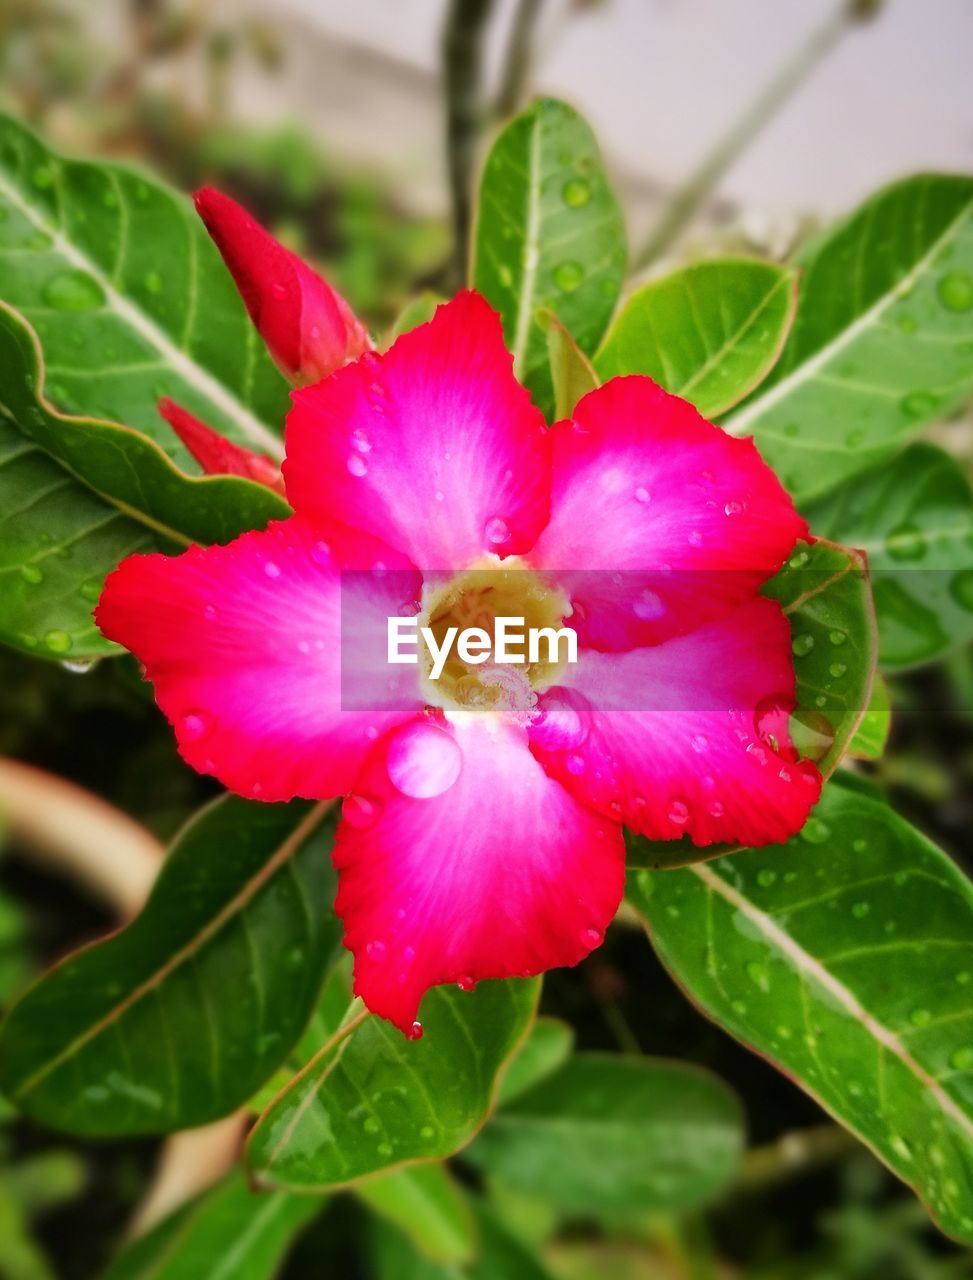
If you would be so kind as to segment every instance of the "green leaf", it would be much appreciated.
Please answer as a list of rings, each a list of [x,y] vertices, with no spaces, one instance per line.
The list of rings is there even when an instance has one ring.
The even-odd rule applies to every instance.
[[[757,260],[716,259],[689,266],[637,289],[625,303],[593,361],[601,380],[624,374],[648,375],[665,389],[692,402],[704,417],[711,418],[738,403],[762,381],[779,357],[794,317],[797,299],[797,275],[793,270]]]
[[[973,492],[960,466],[937,446],[923,443],[913,445],[891,463],[854,479],[810,507],[806,513],[814,529],[862,550],[868,555],[879,628],[880,660],[885,668],[894,670],[936,660],[951,648],[973,637]]]
[[[579,400],[599,385],[599,380],[587,358],[581,351],[571,335],[550,311],[541,312],[540,322],[546,329],[548,353],[554,396],[554,419],[560,420],[570,417]]]
[[[163,1221],[148,1234],[127,1244],[103,1275],[102,1280],[228,1280],[270,1280],[302,1227],[321,1210],[321,1202],[278,1192],[254,1194],[241,1173],[237,1172]]]
[[[498,1076],[518,1048],[533,1018],[539,991],[539,981],[482,982],[471,994],[441,987],[432,988],[423,1001],[424,1036],[412,1042],[385,1020],[359,1013],[331,1039],[261,1117],[251,1135],[247,1154],[254,1174],[261,1183],[295,1189],[324,1190],[409,1161],[446,1158],[469,1141],[491,1108]]]
[[[46,399],[43,355],[35,333],[20,314],[0,302],[0,408],[29,437],[85,485],[127,515],[174,542],[227,542],[245,530],[265,526],[270,519],[286,517],[291,511],[284,499],[266,487],[239,477],[187,475],[178,469],[164,450],[137,430],[102,420],[61,414]]]
[[[328,856],[333,826],[320,804],[269,805],[225,796],[201,812],[178,836],[143,912],[120,933],[66,958],[13,1007],[0,1034],[0,1087],[24,1113],[58,1129],[89,1135],[160,1133],[202,1124],[227,1113],[245,1101],[292,1049],[316,1001],[324,969],[336,946],[340,928],[330,908],[334,884]]]
[[[784,568],[764,587],[764,594],[779,601],[790,623],[795,667],[797,705],[790,722],[792,739],[801,753],[815,760],[824,778],[829,777],[849,748],[868,705],[874,678],[877,644],[874,615],[864,562],[857,553],[820,539],[812,545],[798,544]],[[686,837],[672,841],[652,841],[626,831],[629,866],[655,869],[680,866],[721,856],[738,846],[714,845],[699,849]]]
[[[882,759],[891,726],[891,707],[888,686],[882,675],[876,675],[869,704],[849,748],[849,753],[858,759],[873,760]]]
[[[695,1003],[730,1033],[773,1061],[918,1192],[944,1231],[973,1241],[973,887],[941,851],[876,799],[832,781],[802,834],[783,844],[665,873],[642,872],[630,878],[629,899],[645,919],[660,957]]]
[[[27,653],[80,663],[120,651],[97,631],[91,612],[100,594],[105,575],[130,553],[178,549],[86,488],[0,415],[0,640]]]
[[[429,1260],[419,1253],[406,1235],[380,1221],[374,1222],[370,1235],[372,1273],[376,1280],[550,1280],[549,1274],[535,1257],[504,1227],[490,1208],[477,1198],[471,1197],[469,1203],[475,1215],[478,1240],[478,1255],[464,1268]]]
[[[390,331],[387,341],[389,345],[399,336],[431,320],[437,308],[446,301],[442,296],[430,290],[426,290],[408,302],[397,317]]]
[[[498,1111],[466,1154],[471,1161],[515,1190],[542,1196],[567,1212],[615,1214],[687,1208],[707,1201],[731,1180],[744,1141],[737,1099],[714,1077],[686,1063],[582,1053],[573,1057],[554,1074]]]
[[[624,229],[620,210],[603,171],[597,144],[590,130],[573,109],[558,101],[541,98],[505,127],[492,146],[483,171],[477,206],[472,283],[500,313],[517,372],[545,412],[551,413],[554,399],[545,332],[538,313],[549,308],[572,334],[581,351],[590,354],[598,344],[618,297],[626,260]]]
[[[438,1261],[461,1263],[470,1259],[475,1249],[474,1222],[469,1206],[463,1194],[444,1166],[439,1163],[426,1163],[404,1167],[378,1177],[361,1181],[356,1187],[357,1194],[374,1212],[396,1225],[423,1255]]]
[[[280,431],[288,405],[287,390],[249,321],[229,275],[187,199],[148,176],[114,163],[69,160],[48,150],[33,134],[11,119],[0,116],[0,290],[5,301],[22,313],[40,335],[48,366],[49,396],[60,409],[125,423],[158,441],[182,467],[198,469],[157,414],[159,396],[168,395],[235,441],[281,456]],[[0,400],[9,395],[8,379],[0,372]]]
[[[797,316],[784,351],[768,380],[724,425],[734,435],[754,434],[762,454],[801,500],[823,493],[896,452],[903,442],[927,423],[943,417],[969,393],[973,380],[973,179],[925,174],[896,183],[875,195],[850,217],[812,245],[797,260],[803,271]]]
[[[574,1032],[570,1025],[558,1019],[544,1016],[535,1020],[526,1039],[501,1080],[498,1095],[498,1105],[504,1105],[551,1074],[568,1058],[573,1046]]]

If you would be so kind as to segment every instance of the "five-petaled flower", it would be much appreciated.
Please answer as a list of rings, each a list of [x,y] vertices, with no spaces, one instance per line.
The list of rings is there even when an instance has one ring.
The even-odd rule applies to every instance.
[[[355,989],[369,1007],[409,1032],[430,985],[530,974],[579,961],[600,943],[624,890],[623,824],[657,841],[687,836],[696,844],[781,841],[801,827],[821,788],[817,768],[797,756],[786,730],[795,688],[788,624],[778,605],[758,592],[808,530],[750,440],[733,439],[644,377],[619,377],[581,399],[570,419],[549,428],[514,375],[497,316],[480,296],[467,291],[379,356],[352,325],[354,351],[340,344],[330,377],[292,393],[283,472],[293,516],[223,545],[129,558],[110,576],[95,615],[103,632],[138,655],[189,764],[243,795],[265,799],[345,797],[333,855],[340,879],[336,904],[355,963]],[[343,695],[341,619],[350,609],[364,630],[402,612],[404,594],[432,624],[502,613],[575,628],[579,662],[509,671],[487,665],[449,671],[433,685],[415,665],[388,667],[378,697],[349,706]],[[237,241],[234,273],[259,324],[280,261],[259,241]],[[298,367],[302,340],[276,327],[271,345],[282,362]]]

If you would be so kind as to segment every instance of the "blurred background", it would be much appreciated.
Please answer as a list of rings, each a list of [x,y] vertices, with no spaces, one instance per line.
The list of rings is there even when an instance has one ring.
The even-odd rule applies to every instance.
[[[973,170],[972,0],[733,0],[262,0],[0,0],[0,107],[29,122],[63,150],[135,159],[186,190],[211,180],[244,202],[286,242],[319,264],[376,329],[388,324],[417,290],[447,289],[462,277],[464,200],[492,127],[539,91],[567,98],[591,121],[626,207],[633,264],[669,262],[731,247],[775,257],[891,178],[920,169]],[[549,1258],[557,1276],[688,1280],[735,1276],[824,1280],[937,1280],[973,1274],[973,1260],[931,1229],[921,1206],[861,1149],[829,1127],[818,1108],[780,1075],[700,1019],[665,975],[640,934],[620,927],[590,962],[547,981],[544,1006],[575,1024],[582,1047],[673,1053],[711,1066],[742,1093],[754,1148],[735,1198],[690,1221],[629,1223],[616,1234],[568,1233]],[[81,673],[3,652],[0,670],[0,807],[11,816],[0,864],[0,1003],[6,1003],[42,966],[130,914],[150,883],[164,842],[211,790],[184,766],[133,667],[125,659]],[[0,1278],[81,1280],[98,1274],[148,1196],[159,1195],[159,1143],[65,1143],[5,1116],[0,1099]],[[973,667],[968,650],[896,683],[892,748],[874,771],[900,811],[958,856],[973,819]],[[344,1201],[313,1225],[286,1265],[285,1278],[357,1277],[356,1211]],[[973,433],[968,417],[942,431],[939,442],[973,470]],[[108,844],[126,852],[130,883],[100,874],[95,855]],[[807,1145],[793,1144],[795,1129],[818,1135]],[[530,1231],[531,1205],[517,1208]]]

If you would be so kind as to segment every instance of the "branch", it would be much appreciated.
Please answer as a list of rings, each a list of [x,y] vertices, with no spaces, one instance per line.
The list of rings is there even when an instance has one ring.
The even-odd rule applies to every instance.
[[[492,115],[503,119],[515,113],[523,99],[527,82],[533,63],[534,35],[544,0],[521,0],[513,19],[505,55],[501,83],[494,103]]]
[[[482,95],[482,52],[486,26],[495,0],[450,0],[442,38],[443,73],[447,112],[446,133],[448,175],[451,198],[454,245],[450,268],[451,284],[458,287],[464,279],[468,259],[472,202],[473,169],[483,116]]]

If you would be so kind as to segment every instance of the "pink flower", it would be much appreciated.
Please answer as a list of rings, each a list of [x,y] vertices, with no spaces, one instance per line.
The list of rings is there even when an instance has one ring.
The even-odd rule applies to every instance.
[[[797,759],[785,727],[795,696],[789,627],[777,604],[757,594],[807,528],[750,440],[734,440],[644,377],[617,378],[581,400],[572,419],[548,428],[513,374],[498,318],[479,295],[464,292],[381,356],[370,352],[317,386],[295,391],[286,429],[285,481],[294,516],[220,546],[129,558],[110,576],[96,614],[101,630],[140,657],[187,762],[241,794],[269,800],[345,796],[334,854],[340,880],[336,906],[355,960],[355,989],[370,1008],[408,1031],[430,985],[529,974],[577,962],[598,945],[622,898],[624,875],[623,823],[653,839],[758,843],[782,840],[800,828],[821,789],[815,765]],[[580,645],[576,666],[516,668],[449,666],[436,684],[421,666],[386,664],[386,619],[417,610],[432,626],[502,613],[573,626]]]
[[[231,273],[254,324],[284,375],[299,385],[316,382],[372,347],[368,334],[341,295],[293,253],[282,246],[237,203],[213,188],[202,188],[195,196],[196,208]]]

